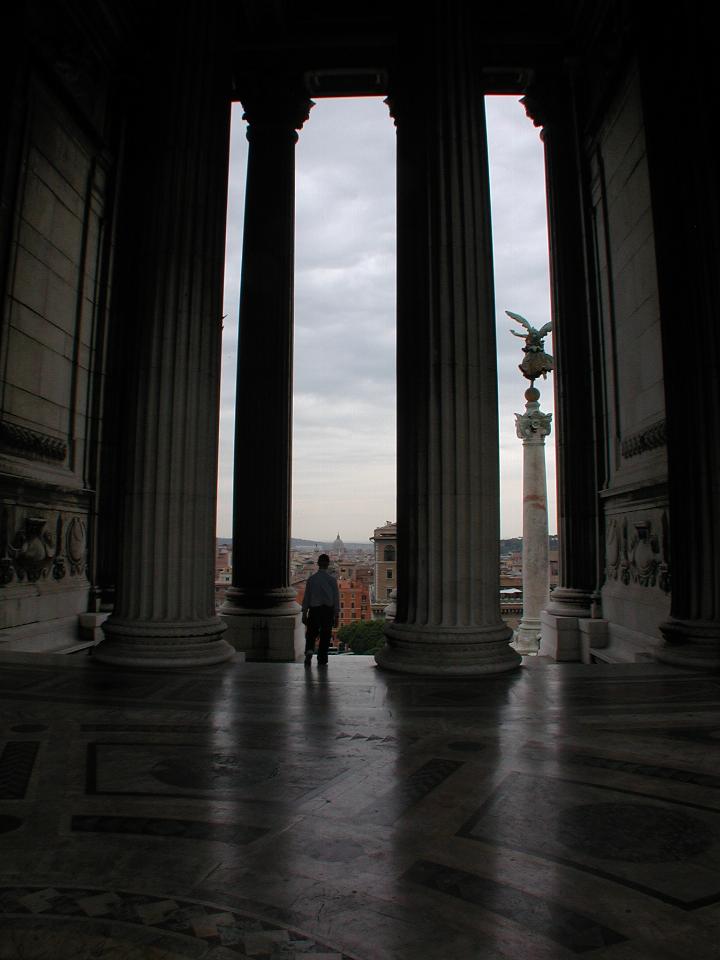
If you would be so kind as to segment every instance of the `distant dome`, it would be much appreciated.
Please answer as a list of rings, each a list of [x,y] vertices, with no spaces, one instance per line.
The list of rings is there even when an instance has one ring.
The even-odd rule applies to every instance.
[[[336,539],[333,543],[332,549],[337,555],[345,552],[345,546],[338,531]]]

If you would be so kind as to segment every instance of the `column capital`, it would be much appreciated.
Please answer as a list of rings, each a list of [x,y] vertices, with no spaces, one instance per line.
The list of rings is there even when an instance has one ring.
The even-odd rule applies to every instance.
[[[396,128],[401,125],[404,129],[409,126],[419,124],[422,130],[422,120],[427,117],[433,93],[418,87],[417,76],[417,66],[404,64],[395,67],[390,73],[388,94],[384,102]]]
[[[244,83],[240,98],[244,110],[243,117],[250,125],[249,136],[253,130],[260,128],[290,131],[300,130],[308,118],[314,103],[308,96],[302,84],[294,80],[283,81],[282,77],[268,83],[257,78],[252,78]]]
[[[516,414],[516,432],[519,439],[526,443],[538,443],[543,444],[546,436],[549,436],[551,432],[551,426],[552,414],[547,414],[537,410],[529,410],[524,414]]]
[[[516,414],[516,431],[518,438],[522,440],[524,444],[532,443],[543,444],[546,436],[550,435],[551,429],[552,414],[540,412],[539,395],[537,388],[530,387],[525,394],[527,400],[526,405],[526,412],[522,414]]]
[[[527,116],[537,128],[542,128],[541,137],[548,127],[552,127],[559,120],[566,115],[566,107],[570,91],[571,79],[569,75],[573,68],[572,62],[567,62],[564,69],[548,70],[535,74],[525,90],[525,94],[520,101],[524,108]]]

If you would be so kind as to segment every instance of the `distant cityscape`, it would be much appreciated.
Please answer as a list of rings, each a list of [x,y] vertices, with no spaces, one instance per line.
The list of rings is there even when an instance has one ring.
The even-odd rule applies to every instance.
[[[317,558],[320,553],[327,553],[331,559],[330,570],[337,578],[340,595],[340,618],[338,630],[334,632],[333,647],[338,648],[337,632],[353,623],[372,620],[390,620],[394,619],[397,584],[397,524],[387,520],[383,525],[375,528],[367,543],[343,542],[339,532],[334,541],[330,542],[292,538],[290,542],[290,583],[296,591],[297,603],[302,604],[307,578],[317,570]],[[514,630],[522,619],[522,538],[509,538],[499,542],[499,603],[501,616]],[[226,590],[232,584],[232,541],[227,538],[217,538],[215,577],[215,595],[217,608],[224,602]],[[548,565],[550,591],[558,584],[558,542],[556,534],[549,537]]]

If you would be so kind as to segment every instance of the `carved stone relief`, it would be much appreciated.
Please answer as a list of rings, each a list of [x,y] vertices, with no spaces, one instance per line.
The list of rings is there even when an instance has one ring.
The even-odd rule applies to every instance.
[[[645,587],[658,587],[664,592],[670,592],[669,541],[667,513],[663,512],[659,523],[654,520],[657,529],[653,529],[653,519],[629,519],[625,517],[609,517],[606,530],[606,572],[608,579],[621,582],[626,585],[633,583]]]
[[[73,517],[69,523],[67,529],[65,541],[66,547],[66,554],[70,564],[70,571],[72,575],[84,574],[86,570],[86,546],[87,526],[85,520],[79,517]]]
[[[0,586],[6,586],[14,582],[34,583],[51,578],[57,582],[69,575],[73,577],[85,576],[87,565],[87,524],[84,518],[76,516],[66,520],[61,513],[56,514],[54,522],[47,517],[35,515],[31,516],[19,516],[12,520],[13,509],[5,506],[0,515]]]

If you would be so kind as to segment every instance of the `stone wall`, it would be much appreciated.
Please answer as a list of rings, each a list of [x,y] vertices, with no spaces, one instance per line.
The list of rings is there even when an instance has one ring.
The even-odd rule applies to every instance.
[[[109,193],[112,171],[111,156],[104,138],[103,84],[85,61],[73,64],[49,55],[46,63],[36,56],[32,70],[17,70],[12,126],[15,131],[16,178],[12,214],[7,227],[0,349],[0,624],[4,649],[65,649],[78,637],[78,615],[89,609],[88,547],[93,530],[101,417],[106,312],[109,295],[107,260]],[[41,35],[36,41],[41,45],[52,39]]]
[[[602,610],[609,623],[609,643],[627,648],[628,657],[636,650],[650,650],[662,640],[658,627],[669,612],[669,550],[663,366],[653,224],[638,71],[631,65],[599,131],[587,147],[590,164],[593,224],[598,280],[605,416],[604,485],[600,492],[604,519],[604,572],[602,590]]]

